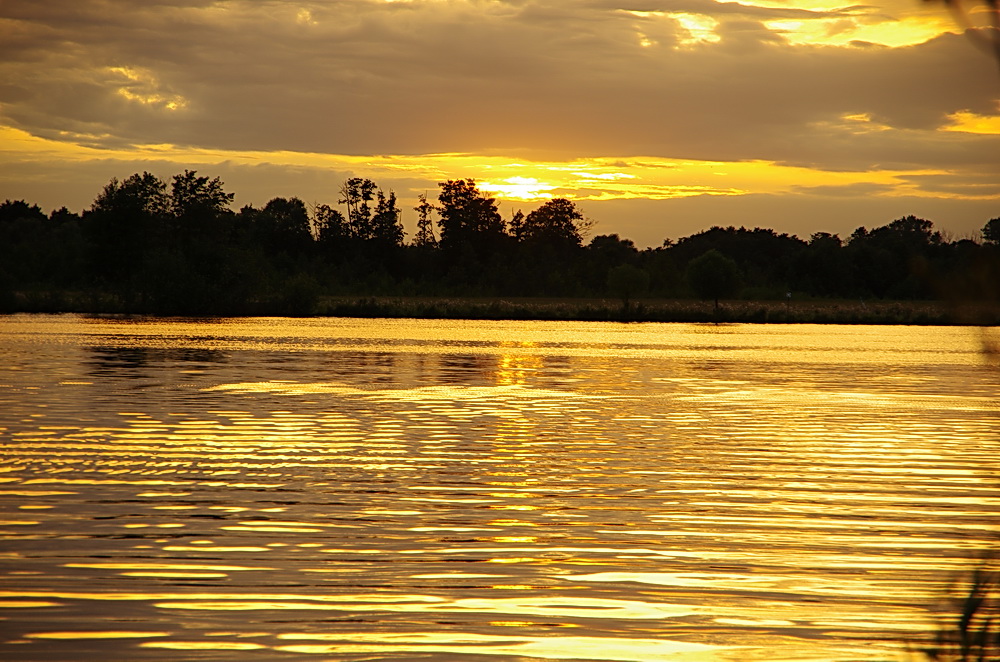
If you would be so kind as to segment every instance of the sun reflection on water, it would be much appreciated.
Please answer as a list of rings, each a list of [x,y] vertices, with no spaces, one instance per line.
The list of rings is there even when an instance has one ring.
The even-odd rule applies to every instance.
[[[436,322],[339,320],[126,321],[14,316],[0,320],[0,434],[0,534],[4,543],[0,598],[8,634],[0,653],[42,659],[129,658],[169,651],[208,651],[217,659],[250,660],[276,654],[393,660],[404,656],[622,660],[889,660],[903,651],[903,639],[926,632],[928,605],[974,552],[995,539],[1000,491],[996,458],[1000,379],[978,356],[978,335],[961,329]]]

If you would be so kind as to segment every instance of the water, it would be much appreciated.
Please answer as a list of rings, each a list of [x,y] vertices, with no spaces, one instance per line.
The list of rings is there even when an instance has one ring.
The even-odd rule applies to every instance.
[[[981,355],[981,330],[968,328],[549,323],[379,320],[122,320],[61,316],[8,316],[0,319],[0,658],[12,660],[605,660],[609,661],[892,660],[929,630],[930,608],[976,553],[994,541],[999,490],[1000,371]]]

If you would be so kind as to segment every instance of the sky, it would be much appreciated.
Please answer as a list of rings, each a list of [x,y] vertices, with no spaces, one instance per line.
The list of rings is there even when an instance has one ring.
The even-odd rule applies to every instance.
[[[85,210],[108,181],[148,170],[165,180],[188,169],[223,180],[237,207],[294,195],[309,204],[337,204],[339,186],[349,177],[367,177],[399,197],[409,237],[414,229],[416,196],[436,197],[439,181],[469,177],[498,197],[505,218],[555,197],[570,198],[595,222],[594,234],[620,234],[644,248],[715,226],[765,227],[807,238],[818,231],[849,235],[857,226],[876,227],[910,214],[931,220],[951,238],[975,237],[989,219],[1000,216],[1000,69],[941,4],[916,0],[880,0],[866,5],[843,0],[74,0],[0,0],[0,199],[23,199],[49,209]],[[986,15],[970,4],[968,20],[982,25]]]

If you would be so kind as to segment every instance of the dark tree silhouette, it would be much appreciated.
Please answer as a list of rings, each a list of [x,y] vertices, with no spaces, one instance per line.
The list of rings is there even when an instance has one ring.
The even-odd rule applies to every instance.
[[[984,241],[991,244],[1000,244],[1000,217],[989,219],[982,229],[981,233]]]
[[[284,252],[290,255],[301,255],[308,251],[313,242],[308,211],[301,198],[284,198],[278,197],[269,201],[261,211],[245,208],[241,213],[245,212],[252,225],[256,240],[265,243],[271,250]]]
[[[113,178],[96,198],[84,219],[84,229],[91,247],[91,272],[106,283],[107,287],[121,296],[126,308],[132,308],[142,296],[150,277],[148,260],[154,247],[164,240],[165,225],[171,214],[171,199],[162,180],[147,172],[132,175],[122,181]]]
[[[436,209],[434,205],[428,201],[426,193],[418,195],[419,204],[413,209],[418,213],[417,228],[417,232],[414,238],[414,245],[420,247],[435,247],[437,243],[434,232],[434,216]]]
[[[691,261],[688,265],[686,272],[686,279],[690,287],[700,298],[714,300],[715,310],[719,310],[719,299],[735,296],[740,290],[742,283],[740,271],[736,263],[716,250],[712,249]]]
[[[29,205],[26,201],[22,200],[11,201],[9,199],[0,204],[0,224],[22,220],[41,220],[47,218],[41,208],[36,204]]]
[[[234,199],[234,194],[225,192],[223,182],[218,178],[198,177],[196,171],[185,170],[183,174],[175,175],[172,179],[170,202],[172,212],[176,217],[195,221],[211,219],[230,213],[230,206]]]
[[[341,212],[325,204],[318,204],[313,211],[313,224],[316,230],[316,239],[326,252],[340,252],[346,248],[352,237],[351,229],[347,221]]]
[[[646,292],[650,281],[648,273],[638,267],[628,264],[621,264],[609,270],[607,278],[607,287],[612,294],[622,300],[623,308],[627,313],[630,308],[632,299]]]
[[[498,211],[498,201],[477,189],[474,179],[450,180],[439,184],[441,190],[439,194],[439,214],[440,244],[443,249],[450,250],[465,245],[477,252],[495,246],[497,242],[506,236],[504,222]]]
[[[376,205],[371,221],[371,228],[370,235],[367,239],[383,250],[391,249],[402,245],[404,230],[400,220],[401,212],[397,205],[395,193],[391,189],[387,195],[379,188],[376,195]]]
[[[346,204],[348,225],[354,238],[368,240],[373,236],[371,203],[375,198],[375,194],[378,189],[377,185],[371,180],[363,178],[350,178],[341,186],[339,204]]]
[[[557,198],[548,201],[525,217],[519,233],[521,241],[565,249],[573,249],[580,248],[582,244],[582,234],[589,226],[582,213],[573,202],[563,198]]]
[[[571,296],[601,297],[612,293],[629,306],[635,296],[682,297],[696,295],[715,300],[736,294],[743,283],[747,299],[772,299],[793,291],[804,296],[947,300],[965,311],[967,303],[1000,301],[1000,217],[989,220],[982,229],[982,240],[947,241],[928,220],[907,215],[875,229],[858,228],[845,243],[836,235],[817,231],[808,242],[763,228],[715,227],[644,251],[617,235],[600,235],[582,248],[587,222],[571,200],[550,200],[528,215],[514,213],[508,234],[496,200],[468,179],[442,182],[437,206],[420,196],[418,233],[413,243],[405,247],[396,197],[369,180],[353,177],[341,189],[350,219],[326,204],[309,209],[297,198],[273,198],[261,210],[248,205],[235,214],[229,208],[233,199],[220,180],[186,170],[166,184],[148,171],[108,182],[82,217],[64,208],[45,215],[39,207],[23,200],[0,202],[0,310],[54,311],[62,309],[175,314],[303,314],[313,311],[320,295]],[[439,250],[434,241],[433,225],[436,215],[442,232]]]

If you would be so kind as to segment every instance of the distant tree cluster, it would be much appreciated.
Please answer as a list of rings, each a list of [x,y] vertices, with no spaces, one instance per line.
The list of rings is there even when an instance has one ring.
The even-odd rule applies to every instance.
[[[232,209],[233,197],[219,180],[188,170],[166,182],[146,172],[111,180],[80,215],[63,208],[46,215],[38,206],[21,200],[0,203],[0,310],[100,310],[173,314],[309,314],[320,295],[377,295],[619,297],[627,305],[637,297],[724,299],[731,298],[778,299],[783,297],[999,300],[1000,296],[1000,217],[985,223],[981,240],[947,241],[928,221],[908,215],[876,229],[858,228],[848,239],[818,231],[807,240],[761,228],[714,227],[653,249],[638,250],[632,242],[613,234],[588,237],[593,225],[570,199],[551,199],[526,215],[518,211],[505,220],[496,200],[469,179],[442,181],[436,202],[419,196],[416,235],[406,243],[397,197],[366,178],[350,178],[341,185],[336,203],[307,205],[298,198],[274,198],[261,208]]]

